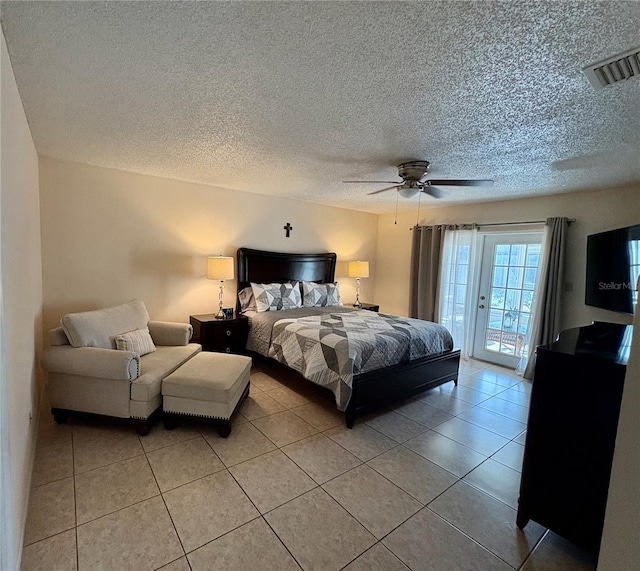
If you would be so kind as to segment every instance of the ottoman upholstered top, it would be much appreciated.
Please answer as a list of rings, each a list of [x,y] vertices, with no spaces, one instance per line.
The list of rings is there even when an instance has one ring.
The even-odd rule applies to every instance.
[[[232,354],[209,352],[200,352],[163,380],[161,393],[165,396],[171,396],[200,401],[211,401],[221,403],[230,403],[240,390],[248,383],[252,361],[250,357]]]

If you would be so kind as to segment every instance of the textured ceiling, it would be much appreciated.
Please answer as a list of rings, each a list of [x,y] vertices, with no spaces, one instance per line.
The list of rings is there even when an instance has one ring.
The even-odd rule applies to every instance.
[[[395,164],[410,159],[427,159],[438,178],[493,178],[492,189],[445,187],[441,201],[425,197],[422,205],[500,199],[614,185],[640,179],[640,81],[633,80],[596,92],[581,72],[582,67],[638,45],[640,37],[640,2],[531,1],[523,2],[317,2],[1,2],[2,24],[20,92],[39,155],[373,212],[387,212],[395,209],[396,192],[365,196],[383,185],[341,184],[346,179],[397,180]],[[400,198],[400,208],[413,208],[411,201]]]

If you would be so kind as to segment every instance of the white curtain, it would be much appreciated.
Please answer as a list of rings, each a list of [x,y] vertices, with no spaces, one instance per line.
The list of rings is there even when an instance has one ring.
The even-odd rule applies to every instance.
[[[561,309],[563,290],[564,257],[568,219],[565,217],[547,218],[542,241],[538,277],[535,290],[536,293],[532,310],[533,320],[529,328],[525,343],[525,349],[516,368],[516,373],[529,380],[533,379],[535,367],[535,352],[538,345],[552,343],[560,332]]]
[[[477,228],[465,229],[454,226],[450,226],[445,229],[443,244],[437,305],[436,321],[446,327],[452,334],[455,347],[461,349],[461,356],[466,359],[471,356],[474,326],[474,296],[479,276],[479,269],[477,261]]]

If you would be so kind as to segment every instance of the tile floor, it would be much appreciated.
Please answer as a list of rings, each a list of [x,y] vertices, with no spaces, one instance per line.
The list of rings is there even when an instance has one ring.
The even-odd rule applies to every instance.
[[[138,437],[125,422],[79,418],[57,426],[43,406],[22,563],[23,570],[224,570],[418,570],[595,570],[595,560],[568,542],[532,522],[521,532],[515,521],[530,385],[505,369],[474,361],[462,364],[459,385],[448,384],[358,421],[352,431],[344,427],[342,414],[314,387],[274,363],[254,362],[250,397],[244,404],[228,439],[222,439],[206,423],[186,422],[174,431],[165,431],[159,422],[147,437]]]

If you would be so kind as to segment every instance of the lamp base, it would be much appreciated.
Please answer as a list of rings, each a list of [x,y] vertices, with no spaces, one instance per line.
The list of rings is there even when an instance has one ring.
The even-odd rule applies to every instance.
[[[356,278],[356,298],[353,307],[359,308],[363,306],[362,305],[359,298],[360,290],[360,278]]]
[[[215,319],[220,320],[225,319],[225,316],[223,312],[223,307],[224,285],[224,281],[222,280],[220,281],[219,298],[219,309],[216,315],[215,314]]]

